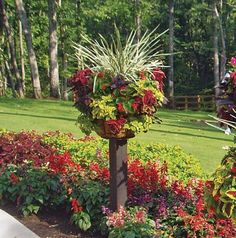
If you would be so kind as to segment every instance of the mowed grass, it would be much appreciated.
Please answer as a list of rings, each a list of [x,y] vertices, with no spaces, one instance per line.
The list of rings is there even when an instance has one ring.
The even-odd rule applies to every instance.
[[[188,153],[199,159],[203,169],[207,172],[213,172],[219,164],[226,151],[222,147],[233,145],[233,137],[225,135],[224,133],[205,124],[204,120],[210,120],[209,114],[214,115],[214,113],[171,110],[161,109],[159,112],[159,116],[162,120],[162,124],[153,125],[151,130],[147,133],[143,133],[137,136],[134,140],[143,143],[162,143],[170,145],[179,145]],[[83,135],[76,124],[76,119],[78,115],[77,111],[73,106],[73,102],[56,101],[50,100],[10,99],[0,98],[0,128],[16,131],[25,130],[35,130],[41,132],[59,130],[63,132],[71,132],[77,137],[82,137]]]

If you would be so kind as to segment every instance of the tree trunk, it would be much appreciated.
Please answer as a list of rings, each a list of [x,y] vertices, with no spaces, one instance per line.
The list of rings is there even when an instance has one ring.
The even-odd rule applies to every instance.
[[[22,25],[20,21],[18,22],[19,24],[19,33],[20,47],[20,51],[21,67],[21,76],[23,88],[23,89],[25,93],[25,70],[24,57],[24,53],[23,38]]]
[[[135,0],[135,22],[136,32],[137,30],[136,35],[136,40],[139,41],[141,37],[141,18],[140,11],[141,13],[140,8],[140,0]]]
[[[169,0],[169,54],[170,52],[169,59],[169,67],[170,67],[168,72],[168,76],[169,88],[168,95],[170,98],[174,96],[174,58],[173,54],[174,50],[174,0]]]
[[[222,20],[219,14],[216,4],[214,6],[215,16],[216,20],[217,19],[219,25],[219,27],[221,39],[222,50],[221,55],[220,72],[220,79],[224,79],[223,78],[225,74],[226,57],[226,49],[225,38],[225,34],[222,24]],[[215,23],[216,25],[217,23],[217,22]]]
[[[59,70],[57,58],[58,52],[57,30],[57,19],[56,8],[56,4],[55,0],[48,0],[48,8],[49,28],[49,56],[50,74],[51,94],[52,97],[56,98],[60,98],[60,94],[59,77]]]
[[[13,97],[17,97],[15,89],[15,84],[13,80],[10,68],[8,63],[6,59],[4,63],[4,64],[7,77],[7,79],[10,85],[10,87],[12,91]]]
[[[80,17],[81,13],[81,0],[76,0],[76,28],[77,38],[77,42],[80,42],[81,38],[81,34],[80,29],[81,31],[80,25],[81,27],[81,21]]]
[[[59,21],[60,26],[60,30],[61,48],[61,52],[62,70],[62,96],[63,100],[68,100],[67,83],[67,77],[65,77],[65,73],[67,69],[67,59],[65,49],[65,26],[64,26],[62,21],[60,19]],[[58,4],[59,7],[61,7],[61,1],[59,1]]]
[[[214,79],[215,91],[215,95],[218,95],[219,75],[219,57],[218,40],[218,29],[217,18],[215,8],[216,10],[216,4],[214,1],[213,6],[213,13],[214,31],[213,39],[214,55]]]
[[[2,19],[3,20],[1,20],[5,30],[9,46],[10,51],[10,55],[13,71],[16,79],[17,85],[17,90],[20,97],[22,98],[24,97],[24,93],[22,84],[18,67],[16,57],[15,45],[10,26],[8,20],[4,5],[4,1],[2,0],[0,0],[0,8]]]
[[[35,53],[33,47],[31,30],[27,17],[25,9],[22,0],[15,0],[15,2],[17,10],[22,26],[25,36],[28,53],[32,80],[34,96],[36,99],[40,99],[42,97],[41,94],[41,88],[39,76],[38,67]]]

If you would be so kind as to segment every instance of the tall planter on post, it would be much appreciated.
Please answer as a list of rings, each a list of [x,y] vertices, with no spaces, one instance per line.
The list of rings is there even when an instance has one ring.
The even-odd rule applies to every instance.
[[[146,33],[139,41],[135,41],[136,32],[131,32],[127,39],[125,44],[122,44],[119,32],[116,28],[116,33],[111,45],[100,35],[100,42],[91,40],[85,37],[86,46],[80,45],[75,45],[76,55],[82,67],[68,80],[74,94],[75,106],[79,111],[78,123],[82,131],[88,135],[93,131],[103,138],[109,139],[110,175],[111,210],[117,210],[120,206],[124,206],[127,200],[127,140],[132,137],[141,132],[147,132],[152,124],[159,120],[156,114],[164,99],[163,90],[163,79],[165,75],[161,69],[163,66],[158,49],[158,39],[160,35],[153,37],[154,32]]]

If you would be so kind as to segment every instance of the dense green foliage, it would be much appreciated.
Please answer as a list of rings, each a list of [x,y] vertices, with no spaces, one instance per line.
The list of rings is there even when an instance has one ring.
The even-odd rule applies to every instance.
[[[139,7],[135,7],[134,1],[122,0],[113,0],[98,1],[100,0],[72,1],[66,0],[61,2],[61,6],[57,6],[58,20],[59,54],[58,56],[61,81],[64,76],[69,77],[77,66],[74,57],[74,50],[72,46],[72,41],[77,42],[81,42],[81,35],[83,34],[88,36],[95,40],[99,34],[104,35],[109,41],[114,31],[114,23],[120,29],[123,39],[135,26],[134,18],[138,13],[141,18],[141,31],[152,30],[159,25],[158,32],[162,32],[168,28],[168,1],[141,0]],[[175,77],[175,94],[193,94],[211,92],[213,88],[213,24],[212,1],[182,0],[175,1],[174,24],[175,37],[174,42],[174,50],[176,53],[174,57]],[[25,6],[32,30],[33,40],[38,62],[41,82],[44,95],[47,96],[49,91],[48,60],[48,7],[46,1],[38,1],[24,0]],[[218,8],[225,33],[226,47],[226,56],[229,58],[235,55],[236,51],[235,40],[235,2],[232,0],[222,1],[222,7],[219,3]],[[18,33],[17,16],[13,1],[7,0],[5,2],[10,24],[14,32],[18,59],[20,58]],[[25,50],[26,74],[26,91],[28,95],[32,94],[31,78]],[[1,59],[9,60],[7,50],[7,41],[6,38],[1,46],[0,55]],[[162,40],[162,50],[168,53],[168,33]],[[62,66],[62,56],[66,54],[67,62],[67,67]],[[168,65],[168,58],[165,58],[166,65]],[[65,49],[61,46],[65,44]],[[4,34],[0,36],[5,38]]]
[[[145,164],[149,161],[154,162],[160,161],[163,163],[167,163],[168,167],[169,174],[175,178],[182,181],[188,182],[190,178],[196,177],[203,178],[203,172],[200,166],[199,161],[192,156],[183,151],[183,149],[177,146],[172,147],[162,144],[155,144],[147,145],[135,142],[131,142],[129,145],[129,151],[128,153],[130,162],[136,159],[138,159]],[[55,148],[62,153],[69,151],[74,161],[79,161],[79,162],[88,166],[90,164],[97,161],[101,167],[108,166],[108,144],[107,140],[98,139],[94,138],[90,138],[77,140],[65,134],[57,133],[54,135],[50,134],[44,138],[45,142]]]

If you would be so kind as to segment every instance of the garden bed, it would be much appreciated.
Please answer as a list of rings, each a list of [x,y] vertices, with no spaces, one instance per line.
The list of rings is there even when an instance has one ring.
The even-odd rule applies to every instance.
[[[3,131],[0,135],[0,200],[2,204],[7,204],[3,208],[18,219],[41,237],[89,237],[88,233],[98,238],[100,234],[110,238],[125,237],[139,238],[170,237],[181,238],[186,237],[209,238],[218,237],[227,238],[236,237],[236,228],[232,220],[226,217],[218,216],[218,209],[211,205],[206,204],[204,198],[204,190],[208,188],[198,162],[191,156],[187,154],[179,147],[172,147],[160,144],[146,145],[135,143],[129,143],[128,184],[128,201],[125,208],[121,207],[116,212],[110,211],[109,192],[108,146],[107,141],[89,137],[76,139],[71,135],[62,134],[58,132],[51,132],[40,135],[34,132],[22,132],[18,133]],[[11,200],[15,206],[9,206]],[[18,208],[21,213],[17,212]]]
[[[35,214],[25,217],[22,214],[16,207],[14,204],[9,203],[0,206],[0,209],[4,210],[15,218],[24,225],[35,233],[41,238],[96,238],[103,238],[97,235],[96,236],[92,236],[80,230],[71,224],[69,216],[65,212],[64,210],[59,210],[55,211],[51,210],[46,211],[42,211],[36,215]]]

